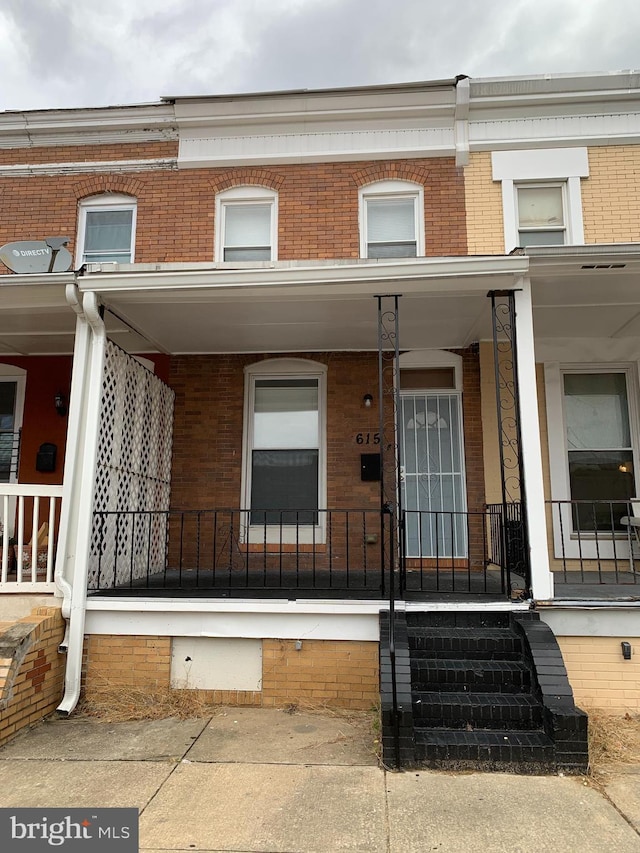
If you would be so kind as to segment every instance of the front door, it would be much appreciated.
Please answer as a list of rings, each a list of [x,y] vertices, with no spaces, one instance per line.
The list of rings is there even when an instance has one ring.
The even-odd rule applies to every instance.
[[[400,417],[402,433],[402,498],[406,516],[406,557],[434,557],[463,558],[467,556],[467,525],[461,402],[459,392],[413,391],[400,393]]]

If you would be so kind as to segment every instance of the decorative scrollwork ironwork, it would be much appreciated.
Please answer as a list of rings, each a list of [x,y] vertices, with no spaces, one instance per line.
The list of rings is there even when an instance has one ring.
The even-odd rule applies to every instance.
[[[505,580],[507,592],[511,591],[510,573],[514,572],[523,576],[529,586],[530,574],[527,524],[525,501],[526,497],[523,470],[518,376],[516,361],[517,350],[515,300],[514,291],[493,291],[488,294],[491,299],[497,416],[501,476],[502,520],[502,548],[507,568]]]

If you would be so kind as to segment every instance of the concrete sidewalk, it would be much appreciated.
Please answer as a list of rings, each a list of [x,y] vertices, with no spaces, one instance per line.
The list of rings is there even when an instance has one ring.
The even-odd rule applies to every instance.
[[[140,849],[146,853],[167,853],[171,851],[325,853],[348,851],[405,853],[435,851],[439,853],[569,853],[640,852],[640,767],[619,775],[603,795],[576,778],[528,777],[500,774],[414,772],[392,773],[379,769],[368,720],[261,709],[226,709],[205,720],[113,723],[76,719],[46,721],[0,749],[0,807],[128,806],[140,809]]]

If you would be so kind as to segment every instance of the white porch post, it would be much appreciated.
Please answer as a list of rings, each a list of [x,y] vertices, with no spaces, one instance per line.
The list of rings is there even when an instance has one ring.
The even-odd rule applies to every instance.
[[[531,290],[529,278],[524,276],[521,280],[521,289],[515,291],[515,317],[517,348],[515,355],[519,389],[522,453],[524,479],[526,492],[526,509],[530,550],[531,582],[534,600],[548,600],[553,598],[553,576],[549,568],[546,519],[543,483],[541,446],[538,410]]]

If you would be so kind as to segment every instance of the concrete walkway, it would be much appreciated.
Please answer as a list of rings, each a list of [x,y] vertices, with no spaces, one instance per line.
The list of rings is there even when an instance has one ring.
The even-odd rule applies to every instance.
[[[379,769],[368,720],[349,720],[334,716],[261,709],[226,709],[205,720],[113,723],[76,719],[46,721],[0,749],[0,807],[137,807],[140,811],[140,849],[146,853],[175,851],[313,853],[360,851],[367,853],[475,853],[604,853],[640,853],[640,766],[617,776],[603,795],[576,778],[528,777],[500,774],[414,772],[392,773]]]

